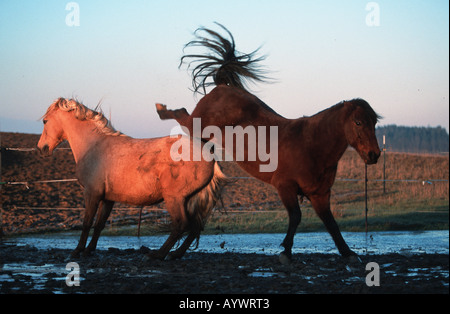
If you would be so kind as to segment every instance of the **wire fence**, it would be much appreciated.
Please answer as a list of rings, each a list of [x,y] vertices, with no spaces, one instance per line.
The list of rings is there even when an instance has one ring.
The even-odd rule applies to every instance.
[[[336,181],[353,182],[363,182],[367,180],[373,182],[400,182],[429,184],[435,182],[449,182],[449,179],[428,179],[424,180],[412,179],[363,179],[341,178],[336,178]],[[0,176],[0,186],[5,184],[10,185],[23,185],[28,186],[29,184],[42,183],[72,182],[77,181],[76,178],[63,179],[49,180],[25,181],[13,182],[6,181],[2,181]],[[1,147],[1,150],[7,151],[28,152],[36,151],[36,148],[17,148]],[[238,180],[242,179],[247,180],[257,180],[256,178],[252,177],[236,176],[238,177],[231,177],[230,179]],[[71,150],[71,147],[59,147],[55,150]]]
[[[33,184],[44,183],[72,182],[76,182],[79,180],[74,178],[72,179],[66,179],[48,180],[26,181],[11,182],[7,181],[3,182],[0,181],[0,185],[23,185],[29,189],[29,185]],[[437,182],[449,182],[449,180],[441,179],[429,179],[425,180],[407,179],[385,179],[387,180],[379,179],[366,180],[372,182],[397,182],[412,183],[431,184]],[[349,182],[365,182],[365,179],[355,179],[337,178],[336,181]],[[249,180],[257,180],[256,178],[250,177],[229,177],[229,179],[234,180],[248,179]]]

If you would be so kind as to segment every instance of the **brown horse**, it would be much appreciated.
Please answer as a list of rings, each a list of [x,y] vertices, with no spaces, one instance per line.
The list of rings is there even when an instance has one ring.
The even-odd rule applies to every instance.
[[[196,145],[202,145],[200,141],[182,137],[168,137],[149,139],[134,139],[114,130],[107,119],[100,113],[90,109],[74,100],[58,98],[48,109],[43,117],[44,129],[37,146],[42,155],[51,155],[56,147],[65,139],[70,143],[76,164],[76,175],[80,184],[84,187],[85,215],[80,240],[72,255],[77,256],[81,253],[88,254],[96,248],[98,239],[115,202],[144,206],[155,204],[164,200],[172,220],[170,236],[159,250],[150,254],[152,258],[164,259],[174,245],[185,231],[189,233],[183,244],[168,256],[176,259],[182,256],[194,240],[198,238],[208,217],[220,195],[221,188],[226,180],[217,163],[213,161],[177,161],[172,158],[171,149],[174,144],[194,149]],[[89,246],[85,248],[90,229],[99,206],[94,232]]]
[[[241,126],[245,128],[249,126],[276,126],[278,130],[278,166],[274,171],[262,172],[260,166],[266,162],[258,156],[255,161],[248,158],[243,160],[235,159],[238,165],[252,176],[271,184],[276,188],[289,216],[289,224],[286,237],[281,245],[286,249],[280,255],[280,261],[290,262],[294,235],[301,220],[301,214],[298,197],[307,197],[329,232],[342,256],[346,257],[356,255],[347,245],[330,210],[330,200],[331,188],[335,180],[338,162],[349,145],[357,151],[366,164],[373,164],[377,162],[380,152],[375,133],[375,126],[379,117],[366,101],[359,99],[341,102],[313,116],[294,119],[287,119],[278,114],[254,95],[245,90],[243,79],[261,78],[252,66],[262,58],[252,60],[253,54],[237,55],[232,35],[227,31],[231,38],[231,42],[211,30],[201,28],[195,33],[198,38],[185,46],[207,46],[212,53],[205,55],[186,55],[181,59],[192,58],[199,63],[193,70],[193,84],[195,91],[208,85],[206,79],[213,77],[216,87],[199,101],[191,115],[184,109],[168,110],[165,105],[157,104],[157,110],[161,119],[175,119],[193,135],[193,118],[201,118],[201,127],[217,126],[223,133],[227,126]],[[251,149],[258,148],[259,140],[254,143]],[[205,32],[210,38],[200,36],[199,32]],[[222,146],[226,148],[226,139],[222,137]],[[248,154],[249,143],[243,146]],[[210,139],[206,133],[204,140]],[[237,157],[234,150],[232,156]]]

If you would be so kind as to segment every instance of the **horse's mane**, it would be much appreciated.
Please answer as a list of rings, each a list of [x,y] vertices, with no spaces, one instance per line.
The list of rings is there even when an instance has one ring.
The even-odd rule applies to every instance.
[[[348,100],[344,100],[329,108],[323,110],[317,113],[316,115],[324,114],[341,110],[346,103],[351,103],[353,109],[357,107],[361,107],[367,114],[371,121],[375,124],[383,117],[379,115],[379,114],[375,112],[368,102],[363,99],[359,98],[353,98],[355,99]]]
[[[124,134],[114,129],[110,122],[103,114],[99,108],[99,104],[94,110],[87,107],[81,103],[76,100],[72,99],[59,98],[53,102],[47,110],[47,111],[41,119],[45,119],[48,114],[54,110],[59,109],[68,112],[73,112],[75,118],[82,121],[85,120],[89,120],[93,121],[95,125],[97,130],[102,133],[107,135],[120,136]]]
[[[185,59],[194,59],[188,63],[188,69],[193,68],[192,71],[193,80],[192,85],[196,94],[201,88],[206,95],[206,87],[213,85],[229,85],[246,90],[247,82],[254,80],[262,82],[269,79],[265,76],[266,72],[258,63],[266,58],[265,56],[255,58],[256,53],[259,51],[259,48],[248,54],[241,53],[236,50],[233,35],[222,25],[216,22],[214,23],[219,26],[229,34],[230,41],[216,32],[204,27],[198,28],[194,33],[196,38],[185,45],[184,50],[189,47],[205,47],[209,49],[211,53],[201,54],[186,54],[181,58],[180,67],[185,61]],[[207,81],[212,76],[213,82]],[[204,37],[199,33],[206,33]]]
[[[382,120],[382,116],[375,112],[368,102],[363,99],[359,98],[356,98],[349,101],[350,102],[356,106],[358,106],[364,109],[364,110],[369,116],[373,123],[377,123],[381,118]]]

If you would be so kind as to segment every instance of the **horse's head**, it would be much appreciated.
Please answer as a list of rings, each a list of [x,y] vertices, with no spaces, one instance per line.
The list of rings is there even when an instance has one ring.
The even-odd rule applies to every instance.
[[[46,113],[42,118],[44,126],[44,128],[38,143],[37,148],[40,154],[46,156],[51,156],[54,150],[60,143],[66,139],[65,134],[63,129],[63,125],[60,120],[58,115],[61,111],[59,108],[59,102],[67,100],[60,98],[49,107]]]
[[[374,164],[377,162],[380,155],[380,150],[375,133],[375,125],[380,117],[370,106],[365,100],[359,99],[356,99],[344,102],[344,105],[348,112],[347,118],[345,122],[345,135],[348,142],[359,154],[366,164]]]

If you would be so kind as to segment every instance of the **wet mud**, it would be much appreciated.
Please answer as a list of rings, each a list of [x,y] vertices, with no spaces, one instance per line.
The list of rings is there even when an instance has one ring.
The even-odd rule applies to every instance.
[[[275,255],[231,253],[204,253],[189,251],[182,260],[165,261],[151,260],[147,257],[148,248],[130,249],[123,250],[112,248],[96,251],[92,256],[75,259],[70,257],[70,249],[39,249],[27,245],[23,246],[2,243],[0,250],[0,294],[19,293],[49,293],[82,294],[102,293],[195,294],[336,294],[348,293],[377,294],[391,293],[410,294],[418,293],[449,294],[449,259],[447,254],[421,254],[407,255],[395,254],[373,255],[360,255],[360,261],[345,259],[336,254],[294,254],[291,265],[282,265]],[[365,269],[369,262],[375,262],[379,267],[379,276],[375,277],[374,268]],[[73,261],[79,266],[79,278],[73,267],[65,268]],[[77,279],[80,285],[73,285]]]

